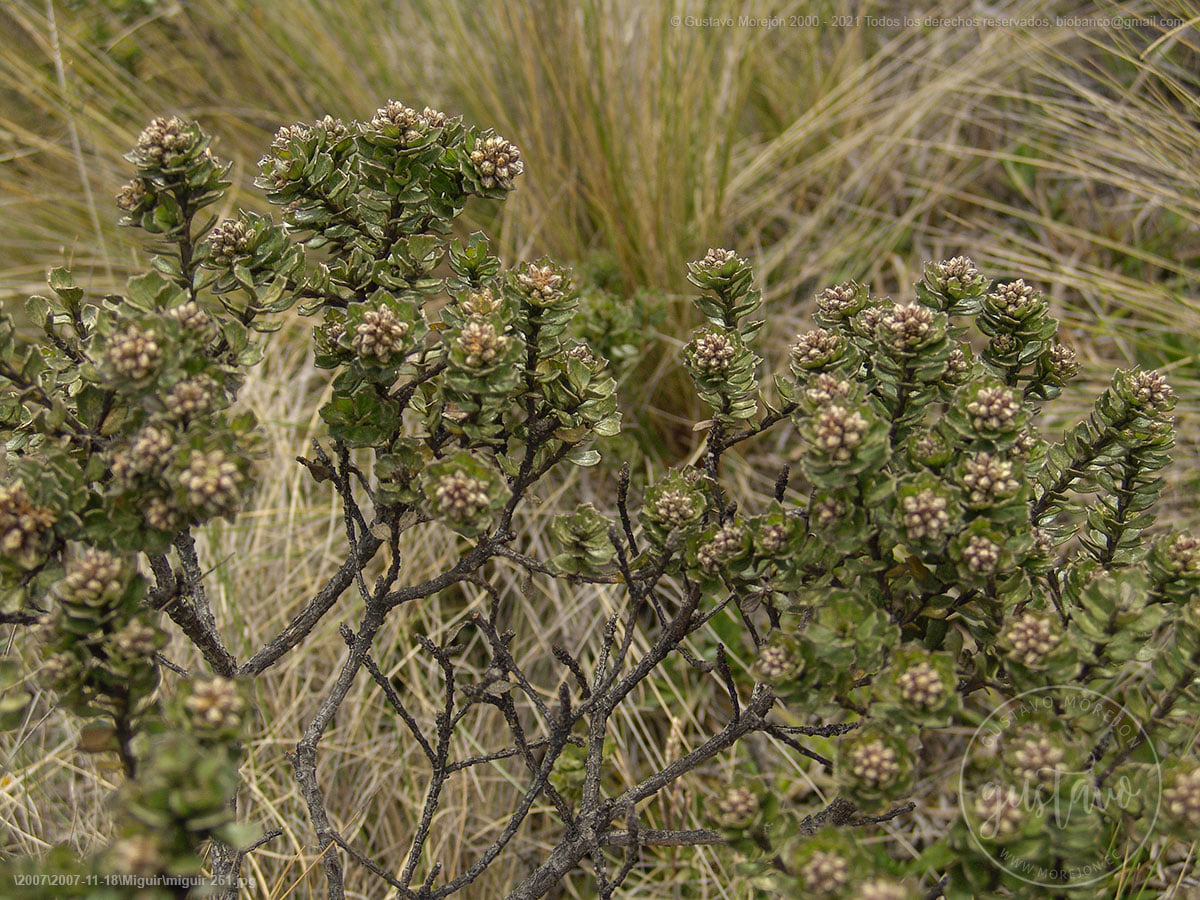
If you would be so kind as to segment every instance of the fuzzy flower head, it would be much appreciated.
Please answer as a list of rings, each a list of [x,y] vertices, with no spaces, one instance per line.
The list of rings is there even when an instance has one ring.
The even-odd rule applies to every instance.
[[[688,349],[689,357],[695,368],[707,374],[713,375],[727,371],[737,352],[736,344],[727,334],[717,331],[710,331],[699,334]]]
[[[461,469],[442,475],[437,484],[435,491],[439,512],[446,517],[457,520],[470,520],[488,507],[491,499],[488,492],[488,484],[481,479],[473,477]]]
[[[969,377],[971,366],[965,351],[960,347],[956,347],[948,354],[946,362],[946,368],[943,374],[943,379],[949,384],[961,384]]]
[[[173,117],[155,117],[139,135],[133,154],[139,166],[154,167],[169,165],[179,157],[192,150],[199,139],[196,130],[183,120]]]
[[[1172,389],[1161,374],[1157,372],[1138,371],[1128,375],[1126,391],[1131,402],[1142,408],[1158,412],[1166,412],[1173,408],[1175,403],[1175,396]]]
[[[404,352],[406,345],[405,339],[410,329],[409,323],[402,321],[388,305],[381,305],[376,308],[364,312],[351,337],[351,345],[356,354],[363,359],[387,359]]]
[[[161,497],[153,497],[145,504],[144,515],[146,521],[152,528],[169,533],[175,533],[182,524],[182,514],[169,501]]]
[[[710,541],[702,545],[697,552],[697,559],[702,570],[709,575],[717,573],[723,565],[738,555],[743,548],[745,532],[742,527],[731,522],[719,529]]]
[[[1014,476],[1014,464],[990,453],[982,452],[964,462],[961,479],[968,503],[975,506],[992,504],[1014,496],[1020,488],[1020,483]]]
[[[973,535],[968,544],[963,550],[963,558],[971,572],[980,575],[987,575],[994,572],[999,561],[1001,548],[994,541],[979,535]]]
[[[168,311],[168,315],[178,323],[182,331],[194,334],[201,334],[207,331],[210,322],[209,318],[195,301],[190,300]]]
[[[118,652],[131,659],[143,659],[148,657],[157,650],[161,642],[166,638],[158,630],[142,622],[135,620],[128,623],[113,635],[112,643]]]
[[[177,419],[189,418],[206,412],[211,406],[216,385],[212,379],[204,374],[177,382],[168,393],[164,400],[168,412]]]
[[[849,381],[838,378],[828,373],[820,373],[805,387],[805,398],[816,407],[848,399],[854,389]]]
[[[1043,734],[1034,734],[1017,741],[1015,746],[1007,749],[1006,755],[1015,775],[1027,782],[1053,787],[1057,779],[1066,769],[1066,755],[1065,750]]]
[[[1080,372],[1080,366],[1075,349],[1060,343],[1052,343],[1045,356],[1045,367],[1047,372],[1054,381],[1059,384],[1064,384]]]
[[[857,781],[872,787],[881,787],[890,783],[901,769],[895,749],[877,739],[859,745],[850,753],[849,771]]]
[[[142,181],[135,179],[121,187],[116,195],[115,200],[117,207],[122,211],[131,213],[137,211],[146,202],[150,195]]]
[[[752,823],[760,808],[760,802],[758,797],[751,789],[744,787],[732,787],[716,802],[717,822],[724,828],[743,828],[748,826]]]
[[[901,502],[902,522],[909,539],[916,540],[935,538],[944,533],[950,524],[950,517],[947,498],[931,488],[925,488],[916,493],[905,496]]]
[[[849,281],[822,290],[815,295],[816,316],[819,320],[830,324],[847,319],[861,311],[867,302],[867,291],[855,282]]]
[[[1044,302],[1036,290],[1022,279],[997,285],[995,290],[987,294],[984,304],[988,310],[1015,322],[1020,322],[1044,308]]]
[[[1024,815],[1022,811],[1020,794],[1010,786],[991,783],[981,787],[973,805],[973,811],[978,823],[978,835],[986,840],[1002,840],[1014,836],[1024,824]]]
[[[1004,639],[1009,648],[1008,657],[1027,666],[1036,666],[1061,643],[1063,639],[1061,631],[1050,616],[1026,611],[1012,623],[1004,634]]]
[[[162,347],[159,337],[151,331],[137,326],[132,326],[112,336],[107,353],[108,362],[117,375],[136,381],[146,378],[156,371],[162,360]]]
[[[1200,768],[1176,776],[1171,784],[1162,791],[1164,810],[1193,834],[1200,829]]]
[[[977,432],[999,432],[1009,430],[1016,424],[1020,409],[1020,405],[1010,389],[1002,386],[988,386],[980,389],[966,405],[971,424]]]
[[[878,326],[882,335],[893,346],[900,350],[911,351],[923,345],[934,334],[935,322],[935,312],[927,306],[915,304],[897,304],[882,314]]]
[[[910,705],[919,709],[933,709],[941,703],[946,690],[942,676],[928,661],[920,661],[902,671],[896,681],[901,699]]]
[[[1167,556],[1171,570],[1177,575],[1195,575],[1200,574],[1200,540],[1188,534],[1179,534],[1173,538],[1167,548]]]
[[[40,561],[56,517],[50,509],[35,505],[20,483],[0,485],[0,554],[15,562],[22,568],[34,568]]]
[[[95,606],[120,594],[124,585],[124,567],[121,560],[104,551],[88,550],[71,564],[65,576],[55,587],[55,593],[62,603],[78,606]]]
[[[778,686],[799,674],[804,666],[804,662],[795,643],[790,637],[776,637],[763,643],[752,666],[752,673],[758,680]]]
[[[206,240],[209,250],[209,262],[216,267],[229,267],[239,260],[247,256],[250,249],[250,231],[246,222],[236,219],[226,219],[213,228]]]
[[[799,871],[800,878],[809,896],[824,897],[831,897],[836,895],[846,886],[850,879],[850,871],[848,863],[841,855],[827,851],[817,851],[812,853]]]
[[[846,462],[852,458],[854,448],[860,444],[868,428],[868,422],[859,412],[849,410],[841,405],[831,405],[822,410],[817,416],[813,428],[814,441],[817,448],[835,462]]]
[[[190,693],[184,701],[184,706],[190,716],[195,730],[203,732],[230,731],[239,727],[245,703],[234,681],[220,676],[215,676],[194,683]]]
[[[236,504],[240,481],[240,474],[237,464],[218,448],[210,451],[193,453],[186,468],[179,476],[179,483],[187,492],[189,502],[203,514],[209,516],[229,512]]]
[[[462,310],[468,318],[477,319],[487,319],[497,312],[502,307],[502,302],[489,287],[483,287],[477,290],[470,291],[460,302]]]
[[[482,367],[493,363],[510,342],[510,338],[497,334],[495,327],[491,322],[472,320],[465,325],[456,340],[456,344],[463,354],[466,365],[470,367]]]
[[[469,155],[469,159],[482,185],[488,189],[499,187],[505,190],[511,190],[515,178],[523,173],[524,167],[518,147],[498,136],[490,136],[478,141]]]
[[[517,272],[516,279],[519,289],[533,302],[538,305],[549,305],[562,298],[566,287],[563,276],[553,265],[539,265],[532,263],[527,263]]]
[[[799,335],[789,350],[794,368],[802,370],[826,367],[837,361],[845,347],[845,339],[837,333],[823,328],[819,328]]]
[[[681,490],[668,490],[663,492],[656,498],[654,509],[656,516],[669,527],[678,527],[691,521],[696,515],[695,503],[691,495]]]
[[[383,135],[393,135],[402,148],[421,143],[431,131],[444,126],[446,119],[445,114],[427,107],[421,113],[397,100],[389,100],[384,106],[378,109],[368,124],[369,131]]]
[[[721,269],[728,263],[735,262],[739,265],[744,265],[746,261],[739,256],[735,251],[722,248],[710,248],[702,259],[696,263],[698,268],[711,271]]]
[[[986,287],[987,279],[983,277],[972,260],[964,256],[956,256],[950,259],[926,265],[924,273],[925,281],[933,289],[956,300],[978,296]]]

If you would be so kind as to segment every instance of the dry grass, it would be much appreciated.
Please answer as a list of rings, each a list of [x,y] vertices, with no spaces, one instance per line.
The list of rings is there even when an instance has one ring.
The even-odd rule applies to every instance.
[[[107,202],[125,176],[121,157],[146,119],[166,111],[196,115],[222,139],[217,150],[236,164],[230,205],[262,206],[249,186],[256,160],[277,124],[325,114],[362,117],[390,95],[462,114],[517,141],[529,163],[522,184],[506,207],[472,210],[469,226],[495,230],[510,259],[544,254],[575,262],[598,250],[612,255],[624,286],[661,289],[668,312],[660,363],[646,365],[631,396],[650,424],[678,433],[669,455],[686,457],[696,416],[673,359],[690,326],[682,266],[711,245],[733,245],[756,260],[772,321],[772,354],[803,324],[812,290],[845,277],[869,281],[879,293],[907,291],[924,260],[967,251],[993,273],[1031,278],[1051,295],[1087,365],[1088,383],[1065,402],[1066,416],[1081,409],[1112,365],[1165,364],[1182,396],[1177,502],[1198,478],[1200,195],[1197,15],[1193,0],[1154,4],[1156,12],[1192,22],[1178,31],[817,28],[672,28],[660,9],[630,0],[389,4],[357,0],[247,4],[197,0],[153,3],[150,16],[123,21],[99,4],[49,20],[43,3],[17,3],[0,15],[0,300],[10,305],[40,286],[46,267],[68,259],[82,285],[105,292],[143,261]],[[264,422],[269,456],[250,513],[205,535],[218,620],[239,659],[277,631],[336,566],[343,543],[338,509],[291,460],[319,432],[316,410],[324,387],[297,324],[281,335],[242,399]],[[307,818],[285,758],[341,663],[340,622],[355,622],[360,603],[348,594],[307,644],[260,680],[262,720],[252,739],[241,802],[247,818],[285,833],[246,862],[262,897],[308,896],[321,890]],[[360,679],[322,745],[322,772],[334,821],[357,846],[392,863],[405,854],[423,791],[423,766],[368,682]],[[112,774],[73,752],[72,723],[49,714],[2,744],[7,777],[0,792],[4,852],[36,853],[53,839],[92,848],[102,838]],[[682,668],[670,668],[618,714],[613,779],[628,780],[700,737],[722,714],[711,684]],[[517,637],[513,652],[553,690],[550,644],[581,645],[618,601],[608,592],[524,584],[502,566],[492,574]],[[471,586],[398,611],[377,642],[379,664],[404,684],[414,709],[431,718],[438,689],[411,635],[445,636],[482,600]],[[427,856],[458,872],[486,845],[516,786],[517,769],[501,764],[454,781]],[[666,850],[649,856],[629,895],[703,900],[750,896],[731,887],[730,861],[707,850]],[[646,806],[647,827],[701,826],[707,788],[730,764],[722,764]],[[480,880],[470,896],[501,894],[547,847],[549,818],[539,816],[520,850]],[[544,517],[598,487],[571,480],[522,522],[529,552],[544,550]],[[430,531],[408,549],[408,572],[430,572],[455,550],[441,533]],[[775,477],[746,465],[733,474],[748,491],[763,493]],[[348,896],[383,897],[377,882],[352,866]],[[793,774],[791,793],[809,805],[821,787]],[[675,3],[680,15],[725,15],[715,3]],[[812,2],[742,13],[834,13]],[[498,725],[482,712],[468,731],[485,740]],[[1151,12],[1151,4],[1105,4],[1102,14]],[[591,897],[586,878],[566,882],[561,897]],[[955,15],[967,8],[941,2],[924,14]],[[1013,17],[1048,4],[1005,5]],[[922,827],[935,834],[942,825],[935,808]],[[1062,3],[1059,12],[1099,12]],[[1180,500],[1174,513],[1195,519]]]

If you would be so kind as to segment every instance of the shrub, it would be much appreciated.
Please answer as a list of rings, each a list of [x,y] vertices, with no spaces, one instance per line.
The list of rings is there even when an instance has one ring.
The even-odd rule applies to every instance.
[[[64,270],[50,272],[51,297],[28,300],[35,336],[0,327],[1,418],[8,455],[0,502],[4,622],[35,627],[45,652],[36,677],[88,725],[83,747],[117,756],[125,775],[111,847],[80,861],[63,850],[7,867],[148,878],[145,896],[183,895],[204,869],[227,887],[248,853],[273,837],[239,822],[235,801],[253,683],[304,644],[321,617],[360,600],[343,667],[303,729],[290,761],[310,818],[330,897],[344,897],[343,865],[366,866],[401,897],[440,898],[465,890],[508,849],[540,803],[556,818],[557,839],[508,897],[543,898],[577,865],[589,860],[599,897],[612,897],[653,846],[727,843],[741,855],[748,885],[773,895],[842,898],[1057,896],[1158,885],[1157,859],[1200,824],[1197,764],[1189,755],[1200,663],[1200,541],[1154,528],[1154,509],[1173,438],[1172,391],[1158,373],[1118,371],[1088,418],[1051,443],[1035,425],[1078,368],[1041,294],[1021,279],[993,284],[963,257],[929,265],[911,303],[892,303],[851,282],[816,295],[816,328],[799,336],[769,388],[755,346],[764,323],[750,265],[731,250],[714,250],[688,268],[704,323],[681,354],[701,401],[711,408],[701,465],[660,473],[636,492],[624,465],[609,512],[587,503],[552,520],[555,554],[539,560],[520,528],[533,486],[603,460],[597,447],[620,430],[616,382],[600,348],[577,339],[579,291],[568,271],[547,260],[505,268],[483,234],[455,238],[453,224],[470,200],[502,200],[524,168],[512,143],[438,112],[390,102],[365,123],[331,119],[279,129],[258,179],[282,220],[246,214],[218,223],[207,214],[227,186],[226,170],[196,123],[156,118],[128,157],[136,171],[117,203],[154,250],[153,264],[118,296],[88,298]],[[319,409],[329,436],[297,461],[338,496],[344,515],[344,562],[283,631],[241,662],[228,649],[210,603],[193,533],[213,519],[235,516],[256,468],[255,422],[234,409],[248,371],[292,307],[312,319],[315,360],[330,372],[330,399]],[[405,858],[374,862],[333,826],[316,766],[321,739],[357,678],[370,677],[428,764],[426,802]],[[631,784],[615,781],[608,760],[614,712],[664,667],[684,665],[727,698],[726,717],[702,740]],[[489,653],[485,678],[473,681],[458,660],[465,641],[416,638],[445,699],[432,722],[422,721],[375,662],[375,640],[389,614],[469,582],[494,601],[465,622]],[[561,679],[539,686],[508,649],[518,628],[487,573],[503,565],[583,591],[606,585],[624,598],[602,633],[554,650]],[[830,801],[806,805],[756,752],[712,804],[714,830],[645,830],[638,805],[756,733],[805,758]],[[447,781],[464,770],[511,758],[525,790],[485,853],[464,871],[444,873],[424,857]],[[793,467],[780,465],[771,496],[732,496],[726,455],[771,429],[789,429]],[[456,561],[440,572],[405,571],[410,532],[456,532]],[[466,756],[456,738],[467,709],[494,706],[509,732],[484,753]],[[208,673],[174,672],[160,654],[172,626],[202,654]],[[5,722],[19,722],[31,695],[6,669]],[[905,827],[927,810],[940,816],[940,832]],[[45,895],[98,894],[85,879]]]

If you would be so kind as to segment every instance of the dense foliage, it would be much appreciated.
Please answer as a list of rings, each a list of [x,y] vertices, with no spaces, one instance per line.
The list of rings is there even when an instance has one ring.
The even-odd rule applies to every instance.
[[[589,860],[599,897],[611,897],[653,846],[728,842],[743,857],[747,883],[771,894],[873,900],[911,897],[1153,895],[1157,856],[1200,826],[1200,768],[1191,756],[1200,666],[1200,541],[1154,528],[1153,509],[1173,439],[1173,393],[1158,373],[1118,371],[1090,416],[1055,441],[1041,437],[1035,423],[1079,368],[1038,290],[1021,279],[992,283],[964,256],[928,266],[912,302],[894,303],[848,282],[816,296],[816,328],[797,337],[786,365],[766,384],[757,345],[764,322],[750,264],[732,251],[714,250],[688,268],[704,320],[681,359],[710,415],[701,465],[657,474],[642,488],[623,467],[610,510],[584,504],[552,521],[557,554],[538,560],[522,537],[520,509],[565,464],[594,467],[621,424],[613,368],[622,338],[580,318],[622,324],[620,310],[547,259],[505,268],[481,233],[457,239],[453,224],[469,200],[502,200],[524,168],[516,146],[435,111],[390,102],[364,123],[326,119],[279,130],[258,179],[282,219],[246,214],[219,223],[206,214],[227,187],[224,165],[196,123],[156,118],[129,156],[136,175],[116,198],[128,224],[143,231],[155,257],[119,296],[88,298],[62,269],[50,273],[51,297],[28,300],[29,333],[0,323],[0,422],[7,447],[0,506],[3,621],[36,630],[45,650],[37,678],[88,725],[84,748],[117,755],[126,776],[112,846],[84,861],[63,850],[8,867],[131,875],[149,892],[180,896],[203,870],[227,885],[249,851],[272,837],[238,822],[238,778],[252,682],[303,644],[323,615],[357,595],[344,666],[299,733],[291,763],[307,806],[330,897],[344,897],[343,860],[369,868],[400,897],[436,899],[466,889],[514,841],[535,804],[545,804],[560,825],[557,841],[509,898],[545,897],[576,865]],[[213,613],[192,532],[212,519],[235,516],[255,472],[255,422],[235,406],[248,369],[291,311],[312,318],[315,362],[330,372],[330,399],[319,409],[329,437],[297,460],[341,499],[345,561],[280,634],[242,662],[229,651]],[[334,828],[316,771],[319,741],[364,668],[428,763],[426,803],[406,857],[374,862]],[[606,764],[613,713],[659,667],[680,660],[728,696],[727,719],[705,740],[635,783],[614,784]],[[417,638],[445,697],[433,722],[421,722],[373,660],[374,641],[389,613],[467,582],[496,595],[467,621],[491,654],[484,681],[470,680],[454,660],[462,645]],[[753,733],[765,733],[807,758],[832,797],[822,809],[796,804],[757,763],[716,799],[713,831],[642,830],[637,805]],[[538,626],[512,617],[486,576],[492,566],[517,566],[535,578],[622,591],[623,604],[602,633],[554,650],[561,679],[538,686],[508,651],[515,631]],[[488,850],[468,870],[444,873],[424,853],[449,777],[508,759],[525,793]],[[792,429],[793,466],[781,465],[772,496],[732,497],[721,467],[727,451],[772,429]],[[405,544],[413,528],[457,533],[457,561],[440,572],[405,571]],[[472,757],[454,740],[466,709],[491,704],[508,725],[502,744]],[[934,809],[942,834],[901,845],[863,839]],[[167,672],[168,621],[201,652],[209,673]],[[22,722],[30,695],[10,666],[1,712],[9,725]],[[386,562],[370,584],[364,573],[386,545]],[[85,883],[44,891],[101,896]],[[730,664],[731,650],[756,660],[745,671]],[[711,639],[734,625],[736,649]]]

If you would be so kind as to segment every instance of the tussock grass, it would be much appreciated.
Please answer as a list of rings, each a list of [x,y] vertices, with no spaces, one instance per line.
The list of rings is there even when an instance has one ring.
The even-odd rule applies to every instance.
[[[70,261],[80,284],[100,294],[144,262],[108,201],[126,175],[122,156],[148,117],[168,111],[197,116],[221,139],[216,151],[235,162],[229,208],[263,206],[250,187],[258,157],[278,124],[321,116],[364,117],[390,95],[489,124],[521,146],[528,172],[505,207],[472,209],[467,227],[488,226],[510,259],[545,254],[573,263],[599,250],[612,256],[624,288],[656,288],[668,310],[657,361],[645,363],[627,397],[647,424],[676,435],[663,452],[675,462],[700,443],[690,424],[701,417],[674,360],[692,325],[683,266],[711,245],[734,246],[755,261],[765,292],[773,361],[806,322],[813,290],[846,277],[868,281],[877,293],[906,296],[923,260],[968,252],[992,274],[1030,279],[1049,292],[1086,369],[1064,415],[1082,413],[1115,365],[1164,365],[1181,396],[1179,464],[1170,490],[1175,516],[1195,521],[1187,495],[1200,474],[1200,433],[1195,426],[1200,384],[1200,101],[1200,8],[1191,0],[1157,3],[1049,4],[1062,14],[1175,16],[1191,24],[1176,30],[782,28],[675,28],[667,15],[722,16],[729,10],[702,0],[661,8],[628,0],[385,4],[363,0],[247,4],[196,0],[152,4],[146,16],[124,19],[97,3],[75,11],[24,1],[0,9],[0,300],[11,305],[42,286],[46,267]],[[336,567],[344,544],[340,508],[292,461],[321,430],[315,413],[325,389],[298,322],[280,335],[242,400],[265,424],[263,479],[238,522],[209,528],[203,545],[218,621],[240,659],[276,632]],[[241,802],[247,818],[284,833],[245,862],[261,897],[309,896],[322,890],[311,831],[285,757],[338,671],[344,649],[337,625],[354,622],[361,604],[349,591],[304,646],[259,681],[260,722],[251,739]],[[423,761],[369,681],[361,677],[322,744],[320,769],[334,822],[357,848],[388,865],[402,861],[423,800]],[[37,853],[53,840],[91,848],[104,838],[113,773],[74,751],[74,726],[40,702],[27,728],[3,739],[0,814],[3,853]],[[617,713],[612,779],[624,783],[693,742],[726,713],[712,682],[681,666],[666,668]],[[553,693],[552,643],[580,651],[620,599],[599,587],[566,594],[497,565],[489,575],[515,632],[513,653]],[[446,638],[489,597],[468,585],[393,615],[377,643],[377,658],[423,723],[432,720],[440,688],[412,635]],[[469,865],[501,824],[521,772],[506,761],[452,779],[421,869],[438,860],[450,876]],[[738,898],[729,860],[706,848],[648,851],[627,893],[652,898]],[[708,788],[732,770],[722,761],[646,805],[645,827],[702,827]],[[535,814],[519,848],[475,883],[468,896],[500,896],[548,850],[549,817]],[[612,484],[574,476],[521,521],[527,552],[544,556],[546,516]],[[748,449],[732,476],[748,493],[768,494],[776,473],[753,463],[787,450],[786,434]],[[407,571],[427,573],[455,558],[455,544],[432,528],[407,548]],[[809,2],[773,8],[750,2],[745,15],[834,14],[833,4]],[[481,752],[499,723],[480,710],[459,753]],[[347,896],[383,897],[380,882],[350,865]],[[753,755],[799,773],[793,751],[763,740]],[[796,773],[789,798],[814,805],[824,786]],[[950,810],[931,804],[919,830],[938,835]],[[1045,14],[1046,3],[1006,3],[1007,16]],[[592,896],[583,876],[565,881],[561,897]],[[970,14],[971,6],[941,1],[922,14]],[[487,665],[468,637],[463,665]],[[167,655],[188,668],[198,661],[175,645]],[[9,650],[37,660],[27,641]]]

